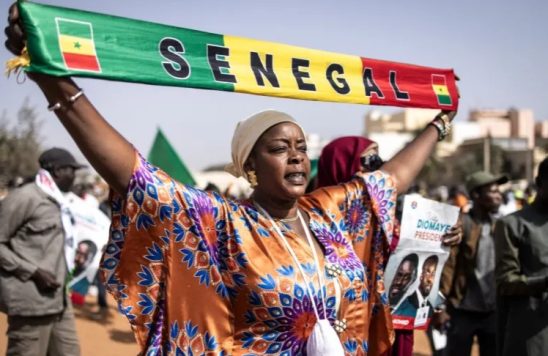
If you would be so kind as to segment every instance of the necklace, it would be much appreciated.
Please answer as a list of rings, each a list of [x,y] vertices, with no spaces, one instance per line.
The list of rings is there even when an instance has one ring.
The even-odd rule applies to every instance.
[[[309,279],[305,273],[303,267],[291,246],[279,228],[274,222],[272,217],[259,205],[255,203],[259,211],[269,220],[272,227],[279,236],[292,258],[294,263],[301,274],[308,297],[316,318],[316,320],[307,341],[306,350],[308,355],[328,356],[340,356],[345,355],[344,350],[336,331],[328,319],[326,304],[327,291],[326,284],[323,277],[323,270],[320,270],[320,265],[318,256],[312,240],[311,234],[299,209],[297,211],[297,216],[307,237],[308,243],[313,255],[315,271],[318,275],[318,287],[316,296],[313,290],[315,287],[312,279]],[[316,304],[318,299],[321,300],[322,314]]]
[[[319,311],[314,302],[311,303],[312,307],[317,318],[317,320],[323,319],[327,319],[325,299],[325,295],[323,293],[326,289],[326,285],[323,279],[323,273],[320,269],[319,259],[310,233],[304,220],[299,210],[297,210],[297,216],[293,221],[299,219],[302,227],[306,235],[308,244],[311,250],[314,260],[315,270],[318,274],[319,289],[318,289],[323,308],[323,318],[320,317]],[[306,290],[311,301],[314,301],[314,294],[311,289],[311,285],[313,285],[313,281],[308,279],[298,258],[284,235],[269,213],[256,202],[254,203],[260,212],[269,220],[272,227],[277,233],[293,260],[295,265],[300,272],[303,279]]]

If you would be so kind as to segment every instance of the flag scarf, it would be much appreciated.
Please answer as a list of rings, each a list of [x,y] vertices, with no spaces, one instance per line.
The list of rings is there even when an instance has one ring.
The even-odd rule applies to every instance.
[[[28,40],[27,47],[30,62],[25,70],[57,76],[76,76],[100,78],[111,80],[228,91],[309,100],[392,106],[434,108],[454,110],[458,107],[458,96],[453,69],[440,69],[334,53],[263,41],[210,33],[101,14],[26,2],[18,3]],[[12,67],[23,62],[12,62]]]

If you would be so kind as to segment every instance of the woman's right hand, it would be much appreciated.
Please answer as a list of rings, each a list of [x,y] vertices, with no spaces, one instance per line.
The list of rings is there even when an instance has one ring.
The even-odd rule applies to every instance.
[[[40,88],[44,94],[50,106],[55,103],[61,104],[61,109],[55,109],[55,113],[93,167],[109,184],[114,190],[120,193],[125,193],[127,185],[132,174],[135,157],[134,147],[106,121],[94,107],[85,95],[80,95],[78,100],[72,103],[68,100],[81,90],[71,78],[65,76],[59,77],[45,74],[33,73],[25,72]],[[26,44],[26,37],[23,24],[18,9],[17,3],[13,3],[9,10],[8,25],[4,31],[7,37],[5,44],[6,48],[15,55],[20,55]]]
[[[431,322],[432,322],[432,327],[440,331],[444,331],[446,330],[451,318],[449,314],[444,310],[435,310],[433,314]]]
[[[17,3],[15,3],[10,6],[9,10],[8,21],[8,25],[4,31],[7,37],[5,43],[5,47],[11,52],[16,55],[20,55],[25,45],[26,38],[19,14]]]

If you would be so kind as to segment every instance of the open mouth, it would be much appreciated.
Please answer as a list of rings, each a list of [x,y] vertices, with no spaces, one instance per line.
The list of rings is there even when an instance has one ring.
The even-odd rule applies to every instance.
[[[284,178],[291,183],[297,185],[302,185],[307,183],[306,176],[304,172],[293,172],[295,173],[286,174]]]

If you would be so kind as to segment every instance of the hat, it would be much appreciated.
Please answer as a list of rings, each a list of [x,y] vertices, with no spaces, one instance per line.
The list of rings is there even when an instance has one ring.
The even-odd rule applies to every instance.
[[[237,124],[232,140],[231,147],[232,162],[225,166],[226,171],[237,177],[243,176],[247,176],[244,170],[244,165],[252,150],[255,144],[262,134],[270,128],[280,123],[286,122],[290,122],[298,126],[304,132],[302,128],[292,117],[285,113],[274,110],[266,110],[255,114]]]
[[[51,169],[57,167],[65,167],[69,166],[77,169],[86,167],[86,165],[81,164],[77,162],[71,153],[64,149],[60,148],[52,148],[43,152],[40,156],[38,160],[40,167],[46,169]]]
[[[469,194],[476,189],[486,185],[492,184],[494,183],[499,185],[508,182],[508,177],[504,175],[500,176],[495,176],[488,172],[483,171],[479,171],[467,176],[465,185]]]

